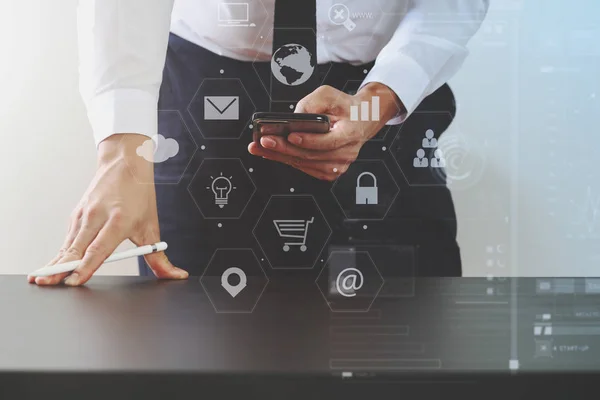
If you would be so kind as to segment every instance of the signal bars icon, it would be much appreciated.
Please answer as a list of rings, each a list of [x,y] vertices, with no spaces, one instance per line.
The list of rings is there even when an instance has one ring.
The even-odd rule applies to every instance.
[[[350,121],[380,121],[380,96],[374,96],[371,98],[371,102],[365,101],[361,102],[360,107],[356,105],[350,107]]]

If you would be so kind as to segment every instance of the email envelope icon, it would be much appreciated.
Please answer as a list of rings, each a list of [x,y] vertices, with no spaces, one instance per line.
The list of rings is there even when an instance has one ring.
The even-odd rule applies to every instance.
[[[204,116],[205,120],[239,120],[239,96],[204,96]]]

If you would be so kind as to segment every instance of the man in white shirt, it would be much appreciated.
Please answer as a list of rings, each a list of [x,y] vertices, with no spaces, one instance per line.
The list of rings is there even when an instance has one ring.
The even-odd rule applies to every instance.
[[[157,278],[185,279],[190,272],[202,271],[202,262],[193,258],[207,259],[209,250],[196,253],[191,249],[211,236],[210,232],[187,228],[193,203],[185,189],[196,168],[187,168],[175,182],[166,167],[162,169],[138,156],[136,152],[149,138],[157,138],[162,115],[182,115],[181,121],[165,125],[170,131],[178,122],[182,131],[189,128],[195,140],[222,157],[215,140],[207,140],[190,108],[197,90],[208,79],[240,79],[254,102],[265,108],[269,101],[263,102],[268,79],[260,76],[272,56],[274,13],[276,0],[246,0],[242,18],[235,16],[224,1],[166,0],[82,0],[78,11],[81,89],[98,148],[98,169],[95,177],[72,215],[69,232],[60,251],[50,264],[83,259],[83,264],[72,273],[28,279],[38,284],[49,285],[64,282],[68,285],[83,285],[122,241],[128,239],[140,246],[160,241],[159,224],[164,238],[166,229],[174,235],[168,240],[172,257],[188,252],[177,260],[184,269],[176,268],[162,252],[144,258]],[[251,155],[257,156],[261,166],[288,181],[298,179],[321,189],[344,174],[366,144],[387,126],[404,123],[427,97],[444,85],[457,71],[467,55],[466,44],[479,27],[487,11],[488,0],[349,0],[337,2],[316,0],[316,31],[317,65],[334,65],[332,71],[349,65],[362,74],[355,95],[342,92],[343,83],[321,87],[291,105],[296,112],[327,113],[334,122],[331,132],[324,135],[294,133],[287,137],[266,136],[258,143],[241,142]],[[380,117],[378,121],[351,121],[350,109],[375,96],[380,98]],[[322,80],[340,78],[326,68],[320,68]],[[237,145],[225,145],[236,151],[228,157],[244,158]],[[183,145],[179,153],[194,158],[194,151]],[[228,246],[214,242],[211,248]],[[289,166],[299,174],[289,173]]]

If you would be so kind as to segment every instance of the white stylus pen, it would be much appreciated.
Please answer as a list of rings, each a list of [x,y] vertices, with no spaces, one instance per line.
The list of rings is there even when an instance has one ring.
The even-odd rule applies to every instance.
[[[103,264],[130,258],[149,254],[166,250],[168,246],[166,242],[160,242],[155,244],[142,246],[120,252],[114,253],[105,260]],[[50,276],[56,274],[73,271],[81,264],[81,260],[77,260],[64,263],[44,267],[30,273],[29,276],[34,277],[39,277]]]

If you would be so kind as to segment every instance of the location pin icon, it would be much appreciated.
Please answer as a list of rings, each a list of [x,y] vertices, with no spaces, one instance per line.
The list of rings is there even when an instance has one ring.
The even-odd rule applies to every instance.
[[[222,275],[221,280],[221,284],[226,291],[234,298],[247,286],[247,279],[246,275],[243,270],[237,267],[229,267]],[[236,285],[229,284],[228,278],[232,275],[236,275],[240,278],[240,282]]]

